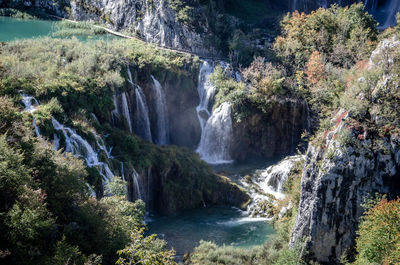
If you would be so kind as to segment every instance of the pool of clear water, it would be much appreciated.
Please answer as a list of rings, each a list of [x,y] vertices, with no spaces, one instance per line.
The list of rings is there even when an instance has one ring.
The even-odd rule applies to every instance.
[[[0,16],[0,42],[7,42],[21,39],[25,39],[43,37],[47,36],[52,37],[52,35],[55,31],[55,24],[59,22],[55,21],[47,20],[35,20],[19,19],[8,17]],[[119,38],[115,36],[108,34],[102,34],[104,35],[88,36],[77,36],[77,38],[84,41],[93,40],[106,39],[104,40]]]
[[[161,238],[167,241],[169,246],[174,248],[178,256],[190,252],[198,245],[200,240],[210,241],[214,242],[218,245],[230,245],[236,247],[247,248],[262,245],[267,241],[269,236],[275,233],[274,229],[265,219],[257,218],[250,218],[241,210],[231,207],[211,207],[187,211],[176,216],[152,216],[147,218],[147,224],[149,228],[148,234],[156,233],[160,239]]]

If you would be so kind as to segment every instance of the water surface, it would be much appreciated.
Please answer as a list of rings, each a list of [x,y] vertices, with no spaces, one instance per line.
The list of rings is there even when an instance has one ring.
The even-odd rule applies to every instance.
[[[212,207],[188,211],[180,215],[169,217],[165,216],[157,217],[150,217],[148,221],[149,233],[154,233],[168,242],[169,246],[174,248],[179,256],[191,251],[198,245],[200,240],[211,241],[219,245],[230,245],[237,247],[245,248],[262,245],[267,241],[269,236],[275,233],[271,225],[264,219],[248,218],[244,212],[238,209],[230,207]]]
[[[20,19],[2,16],[0,16],[0,42],[6,42],[23,39],[38,38],[47,36],[52,37],[52,32],[53,34],[56,30],[55,24],[59,21],[45,20],[40,20]],[[119,37],[113,35],[107,34],[102,34],[104,35],[86,36],[84,35],[76,36],[78,39],[83,41],[104,39],[105,40],[114,39]],[[67,38],[72,38],[70,37],[64,37]]]

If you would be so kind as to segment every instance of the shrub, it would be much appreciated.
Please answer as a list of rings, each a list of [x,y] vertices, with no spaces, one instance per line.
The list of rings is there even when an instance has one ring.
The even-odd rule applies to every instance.
[[[400,264],[400,199],[389,201],[384,198],[371,208],[367,209],[365,215],[362,217],[358,232],[358,236],[356,240],[356,249],[358,253],[354,264]]]

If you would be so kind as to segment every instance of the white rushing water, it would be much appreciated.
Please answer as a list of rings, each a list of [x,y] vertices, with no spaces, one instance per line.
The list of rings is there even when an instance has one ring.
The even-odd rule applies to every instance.
[[[166,97],[164,90],[158,80],[155,79],[153,75],[151,75],[152,81],[153,79],[153,84],[155,100],[156,122],[156,128],[155,143],[159,145],[165,145],[169,144],[169,127],[167,114]]]
[[[27,94],[22,94],[22,103],[25,105],[24,112],[29,112],[33,116],[32,125],[33,126],[35,131],[35,135],[40,139],[41,139],[41,136],[39,128],[37,124],[36,119],[33,115],[33,113],[36,111],[39,105],[39,103],[33,96],[25,95]]]
[[[122,113],[127,122],[129,130],[132,134],[132,122],[131,120],[129,108],[127,99],[126,92],[124,92],[121,94],[122,112]]]
[[[53,117],[52,122],[54,129],[63,133],[65,140],[66,148],[65,146],[65,151],[71,153],[75,156],[83,158],[89,167],[94,167],[98,168],[100,174],[105,182],[111,181],[114,176],[108,165],[104,162],[100,162],[98,158],[98,154],[86,140],[85,140],[72,129],[61,124]]]
[[[204,129],[204,127],[210,115],[209,108],[210,99],[213,97],[216,89],[216,87],[211,84],[210,79],[210,75],[213,73],[214,69],[211,62],[203,61],[201,67],[200,66],[199,79],[197,89],[199,95],[200,101],[199,105],[196,108],[198,118],[200,122],[202,132]]]
[[[250,189],[250,195],[252,199],[252,203],[248,207],[247,213],[251,216],[262,216],[266,213],[263,213],[263,206],[265,201],[275,204],[277,203],[277,200],[281,200],[285,198],[284,185],[288,178],[291,171],[296,163],[304,157],[300,156],[291,156],[282,160],[277,164],[270,166],[265,169],[260,171],[257,177],[253,178],[251,185],[243,181],[242,180],[242,184]],[[287,207],[282,209],[284,212],[292,206]],[[261,189],[262,193],[259,192]]]
[[[140,188],[139,182],[138,180],[140,176],[139,175],[136,171],[137,170],[133,170],[133,177],[134,191],[135,199],[141,199],[143,200],[142,194]]]
[[[145,96],[141,88],[142,87],[137,86],[135,90],[136,103],[135,120],[135,124],[134,129],[135,133],[144,139],[148,141],[152,142],[152,138],[150,126],[149,112]]]
[[[229,163],[233,162],[230,156],[230,147],[232,136],[232,132],[231,103],[227,102],[223,102],[218,108],[214,110],[212,114],[205,124],[197,151],[202,159],[210,164],[214,164]]]
[[[201,127],[201,138],[196,152],[198,152],[201,158],[205,161],[211,164],[216,164],[229,163],[233,162],[230,156],[230,144],[232,136],[232,126],[231,111],[232,107],[229,102],[224,102],[210,114],[209,108],[210,102],[216,91],[216,87],[210,82],[210,77],[214,70],[212,63],[208,61],[203,61],[200,68],[199,79],[197,88],[200,100],[199,104],[196,108],[197,114]],[[226,68],[226,65],[222,61],[221,66]]]

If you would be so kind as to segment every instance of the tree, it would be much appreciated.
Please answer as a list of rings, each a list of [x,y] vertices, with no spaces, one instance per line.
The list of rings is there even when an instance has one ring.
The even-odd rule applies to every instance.
[[[362,217],[358,232],[358,236],[356,240],[356,249],[358,253],[355,264],[400,264],[400,199],[389,201],[385,198],[367,210],[364,217]]]
[[[122,250],[118,251],[119,258],[116,264],[119,265],[128,265],[132,264],[141,265],[172,265],[176,264],[173,258],[175,254],[175,250],[166,250],[166,242],[162,240],[157,239],[155,234],[144,238],[144,228],[137,230],[133,230],[131,237],[131,243],[127,247]]]
[[[306,65],[306,72],[308,82],[313,85],[317,84],[320,80],[324,78],[325,70],[324,62],[323,61],[323,57],[321,53],[317,51],[314,51],[311,55]]]

